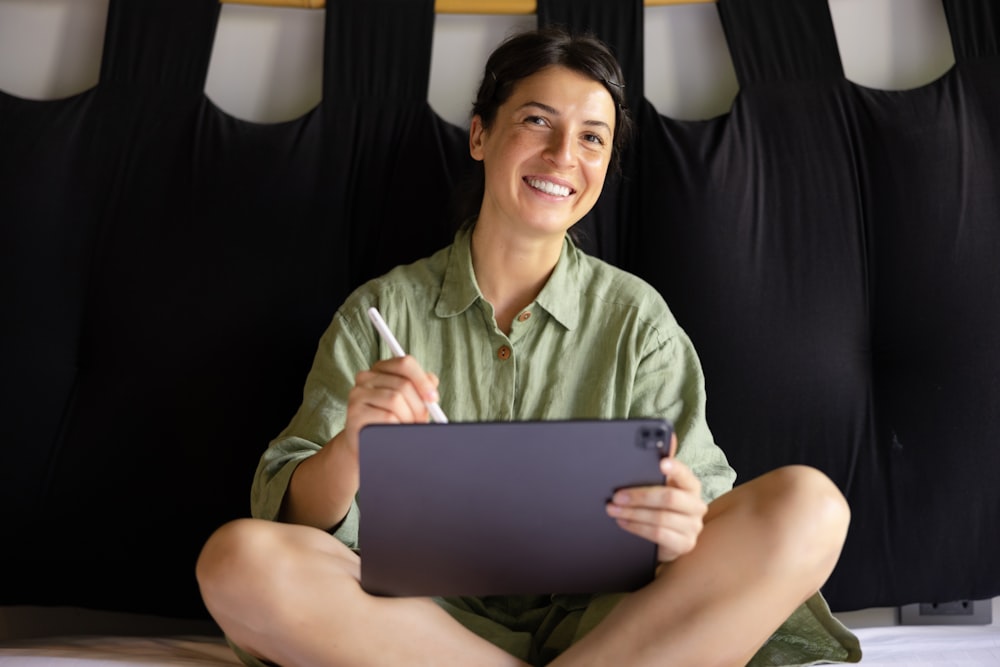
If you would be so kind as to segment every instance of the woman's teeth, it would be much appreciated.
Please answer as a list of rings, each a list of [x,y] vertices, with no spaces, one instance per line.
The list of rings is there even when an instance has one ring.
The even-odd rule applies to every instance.
[[[569,187],[558,185],[541,179],[531,178],[526,180],[530,186],[541,191],[551,195],[564,197],[569,196],[571,191]]]

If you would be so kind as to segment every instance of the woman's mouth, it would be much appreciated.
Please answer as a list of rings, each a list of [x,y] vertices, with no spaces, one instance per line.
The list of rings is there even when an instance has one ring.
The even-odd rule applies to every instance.
[[[568,197],[573,191],[571,188],[543,179],[535,177],[526,177],[524,180],[529,186],[546,194],[559,197]]]

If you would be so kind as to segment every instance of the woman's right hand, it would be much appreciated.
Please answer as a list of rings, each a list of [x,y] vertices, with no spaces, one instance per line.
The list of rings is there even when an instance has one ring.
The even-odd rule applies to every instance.
[[[434,374],[425,372],[412,356],[377,361],[370,369],[357,374],[354,387],[349,393],[345,428],[314,456],[308,457],[295,469],[282,509],[282,520],[314,526],[325,530],[342,520],[349,508],[359,483],[358,448],[359,432],[366,425],[380,423],[403,423],[426,422],[430,417],[424,401],[437,401],[438,378]]]
[[[438,402],[437,386],[439,381],[436,375],[426,372],[412,356],[386,359],[376,363],[368,370],[359,372],[355,378],[355,384],[349,395],[346,419],[343,435],[352,451],[357,454],[359,432],[365,425],[379,423],[422,423],[428,421],[429,415],[425,402]]]

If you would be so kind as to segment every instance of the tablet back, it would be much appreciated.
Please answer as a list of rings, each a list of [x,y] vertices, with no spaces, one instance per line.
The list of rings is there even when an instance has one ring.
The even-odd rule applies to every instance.
[[[606,514],[605,505],[617,488],[664,483],[657,461],[669,450],[671,427],[664,420],[637,420],[371,425],[360,433],[360,536],[362,586],[371,593],[389,595],[478,595],[617,592],[634,590],[651,581],[656,563],[655,545],[623,530]]]

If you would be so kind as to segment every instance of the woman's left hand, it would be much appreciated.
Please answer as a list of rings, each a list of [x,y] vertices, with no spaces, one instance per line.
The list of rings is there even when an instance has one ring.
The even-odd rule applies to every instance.
[[[671,456],[661,460],[660,466],[667,482],[661,486],[635,487],[619,490],[607,506],[608,515],[615,518],[621,528],[658,544],[658,561],[669,562],[693,550],[703,527],[703,520],[708,508],[701,496],[701,483],[687,465]],[[676,450],[676,438],[672,444],[671,451]]]

